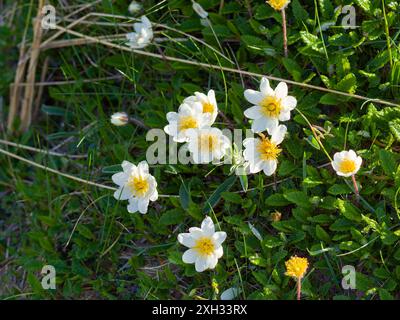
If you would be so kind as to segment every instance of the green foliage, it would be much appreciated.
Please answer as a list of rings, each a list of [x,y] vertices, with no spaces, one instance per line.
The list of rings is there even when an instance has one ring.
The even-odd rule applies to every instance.
[[[218,299],[213,282],[220,292],[232,287],[241,288],[240,299],[295,299],[295,282],[286,276],[284,262],[292,255],[307,256],[311,265],[303,282],[303,299],[400,299],[400,226],[399,222],[400,184],[400,107],[365,101],[289,84],[290,93],[298,99],[298,110],[312,123],[329,155],[346,148],[356,150],[364,160],[357,177],[361,197],[357,201],[351,180],[336,176],[329,161],[300,112],[292,112],[275,176],[267,177],[262,173],[241,178],[230,174],[229,165],[153,165],[150,169],[157,180],[160,194],[173,196],[158,198],[146,215],[127,213],[125,202],[115,200],[111,191],[75,181],[0,155],[0,284],[0,296],[5,298],[78,299]],[[194,40],[164,41],[143,50],[168,56],[273,76],[371,98],[399,102],[399,61],[396,29],[400,29],[399,6],[396,1],[385,1],[385,10],[390,30],[391,51],[387,46],[381,1],[292,0],[287,10],[289,57],[283,58],[282,16],[260,0],[238,1],[198,0],[210,14],[211,27],[201,24],[189,1],[171,0],[166,2],[144,1],[146,12],[151,20],[179,30],[184,34],[158,28],[157,37],[186,38],[188,33],[203,40],[220,54]],[[52,80],[73,82],[44,88],[43,103],[29,132],[2,138],[46,150],[69,154],[86,154],[84,158],[61,157],[8,147],[9,151],[36,162],[91,181],[111,185],[111,175],[121,169],[120,164],[124,159],[136,163],[146,158],[146,130],[134,124],[114,128],[109,122],[110,113],[123,110],[150,128],[164,128],[166,112],[177,110],[182,100],[196,91],[215,89],[219,108],[225,115],[217,118],[219,128],[250,128],[242,112],[251,105],[243,98],[243,89],[259,87],[252,77],[134,54],[97,44],[46,50],[39,63],[49,56]],[[214,271],[196,273],[193,266],[182,262],[183,247],[176,241],[178,234],[200,224],[206,214],[228,235],[224,245],[224,254]],[[0,27],[0,94],[4,99],[3,108],[8,112],[9,85],[13,82],[23,30],[28,20],[28,42],[32,41],[31,20],[27,19],[29,4],[19,7],[14,23]],[[356,7],[358,29],[341,28],[342,15],[334,8],[351,3]],[[57,271],[57,290],[42,290],[40,272],[43,265],[54,265]],[[118,26],[80,25],[77,29],[88,35],[101,36],[126,32]],[[343,265],[353,265],[357,272],[357,290],[345,290],[340,287]],[[127,15],[128,0],[111,6],[111,1],[103,1],[94,7],[96,12]],[[121,79],[87,82],[81,80],[107,77],[116,74]],[[319,26],[334,21],[335,26],[321,31]],[[6,8],[10,8],[13,1],[6,1]]]

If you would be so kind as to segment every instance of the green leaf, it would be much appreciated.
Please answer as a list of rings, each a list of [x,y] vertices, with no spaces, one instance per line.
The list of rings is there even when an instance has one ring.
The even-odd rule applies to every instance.
[[[117,173],[122,171],[122,169],[121,165],[117,164],[119,165],[115,165],[107,166],[102,168],[102,173],[112,174]]]
[[[352,192],[346,184],[335,184],[328,189],[328,193],[334,195],[339,195],[352,193]]]
[[[189,184],[186,184],[182,181],[179,191],[179,195],[181,204],[183,209],[187,210],[191,201],[190,186]]]
[[[315,228],[317,238],[326,242],[330,242],[331,240],[329,235],[323,228],[318,225],[316,225],[316,230]]]
[[[400,119],[396,119],[394,120],[389,122],[389,126],[390,130],[394,136],[397,141],[400,142]]]
[[[390,176],[393,176],[395,172],[397,167],[396,164],[396,159],[393,153],[389,151],[382,149],[380,150],[379,151],[379,159],[381,163],[383,169],[386,174]]]
[[[301,207],[307,208],[311,208],[311,204],[308,197],[307,196],[304,192],[300,191],[294,191],[286,193],[285,192],[284,196],[287,200]]]
[[[347,92],[353,94],[355,93],[357,86],[357,81],[356,76],[352,73],[351,73],[347,75],[337,84],[336,89],[340,91]]]
[[[273,194],[270,196],[265,200],[265,204],[268,206],[273,206],[271,207],[278,206],[285,206],[291,203],[291,202],[286,199],[282,194],[276,193],[277,194]]]
[[[240,195],[236,193],[230,192],[222,192],[221,194],[224,200],[234,203],[239,204],[242,202],[242,199]]]
[[[232,175],[225,180],[213,193],[209,198],[203,208],[203,213],[209,213],[211,210],[220,200],[223,192],[227,191],[232,187],[236,180],[236,175]]]
[[[302,77],[303,70],[295,60],[288,58],[283,58],[282,61],[284,66],[289,73],[293,78],[296,81],[301,81]]]
[[[362,216],[358,208],[357,208],[349,202],[344,200],[339,199],[335,202],[339,210],[343,216],[344,216],[348,219],[354,221],[359,222],[362,220]]]
[[[180,223],[184,220],[184,213],[181,209],[177,208],[175,209],[169,210],[163,213],[159,220],[160,224],[165,225],[172,225]]]

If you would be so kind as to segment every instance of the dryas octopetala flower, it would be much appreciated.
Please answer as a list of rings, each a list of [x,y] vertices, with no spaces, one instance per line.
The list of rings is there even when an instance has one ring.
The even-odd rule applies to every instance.
[[[182,262],[190,264],[195,264],[195,268],[198,273],[208,269],[214,269],[218,261],[218,259],[222,257],[223,253],[222,243],[226,240],[226,233],[222,231],[215,232],[215,227],[211,218],[207,216],[203,221],[200,228],[196,227],[189,228],[189,233],[182,233],[178,235],[178,241],[183,245],[189,248],[182,256]]]
[[[192,1],[192,7],[195,12],[200,16],[200,18],[204,19],[208,17],[208,12],[204,10],[202,6],[198,3],[193,0]]]
[[[142,8],[141,4],[134,0],[130,3],[130,4],[128,8],[129,13],[133,14],[140,11]]]
[[[217,161],[222,159],[228,151],[231,146],[229,139],[224,135],[220,129],[216,128],[208,127],[197,129],[191,129],[187,130],[188,142],[188,149],[192,156],[194,163],[198,164],[202,164],[209,163],[213,161]]]
[[[292,256],[289,260],[285,262],[286,270],[287,270],[285,274],[292,277],[296,278],[298,280],[302,278],[305,274],[307,270],[308,266],[308,262],[307,258],[301,258],[296,256]]]
[[[135,22],[133,26],[135,31],[127,34],[126,37],[128,40],[127,45],[132,48],[137,49],[143,48],[147,46],[151,42],[153,38],[153,34],[152,25],[150,21],[146,16],[142,16],[141,18],[141,22],[136,23]]]
[[[147,212],[149,201],[155,201],[158,199],[157,184],[156,180],[149,172],[149,168],[147,162],[145,161],[140,162],[137,166],[127,161],[123,161],[121,166],[122,166],[123,171],[115,174],[112,177],[113,182],[120,187],[115,191],[114,196],[118,200],[129,200],[129,205],[127,206],[128,212],[133,213],[138,211],[143,214]]]
[[[271,134],[271,138],[266,137],[262,134],[260,134],[260,138],[248,138],[243,141],[243,144],[245,148],[244,152],[243,152],[245,160],[249,163],[249,169],[251,173],[256,173],[262,170],[268,176],[272,175],[276,170],[278,161],[277,159],[282,150],[278,146],[283,140],[287,130],[286,126],[280,125],[271,130],[267,131]]]
[[[260,83],[260,91],[257,91],[249,89],[245,90],[244,95],[247,100],[254,105],[254,106],[244,111],[244,115],[248,118],[253,120],[252,127],[253,132],[261,132],[267,129],[271,130],[279,125],[279,121],[286,121],[290,119],[290,111],[296,107],[298,101],[292,96],[288,96],[288,88],[286,82],[280,82],[275,90],[272,89],[267,78],[263,77]]]
[[[129,117],[127,113],[123,112],[118,112],[113,114],[112,115],[110,121],[113,125],[118,126],[123,126],[129,123]]]
[[[197,92],[194,93],[194,96],[190,96],[186,98],[183,102],[189,104],[196,103],[196,102],[201,104],[203,113],[208,113],[210,116],[210,120],[208,124],[210,126],[214,123],[216,118],[218,114],[218,108],[215,96],[215,94],[214,90],[209,90],[207,94],[207,95],[203,93]]]
[[[266,2],[274,9],[279,11],[285,8],[290,2],[290,0],[267,0]]]
[[[164,127],[164,131],[168,134],[172,136],[175,142],[184,142],[188,141],[187,133],[189,129],[193,129],[202,128],[208,125],[210,121],[210,115],[203,113],[203,106],[197,102],[191,103],[182,103],[179,108],[177,112],[169,112],[166,116],[169,123],[168,125]]]
[[[359,170],[362,163],[362,158],[356,154],[352,149],[348,151],[344,151],[336,153],[335,152],[333,160],[331,163],[338,176],[342,176],[347,177],[355,175]]]

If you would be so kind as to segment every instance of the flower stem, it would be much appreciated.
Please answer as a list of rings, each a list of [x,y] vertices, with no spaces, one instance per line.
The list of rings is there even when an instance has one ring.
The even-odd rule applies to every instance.
[[[297,300],[301,300],[301,278],[298,278],[297,283]]]
[[[284,50],[284,54],[287,59],[288,56],[288,50],[287,39],[287,35],[286,18],[285,10],[284,7],[281,11],[282,17],[283,36],[283,42]]]
[[[360,198],[358,186],[355,178],[355,175],[352,175],[352,179],[354,187],[354,191],[355,191],[357,201],[359,201],[359,197]]]

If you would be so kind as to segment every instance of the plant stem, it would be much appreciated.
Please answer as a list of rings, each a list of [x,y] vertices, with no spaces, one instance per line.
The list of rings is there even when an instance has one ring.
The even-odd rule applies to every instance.
[[[284,52],[285,58],[289,57],[288,56],[288,50],[287,39],[287,35],[286,18],[285,10],[284,7],[281,11],[282,17],[283,36],[283,40]]]
[[[360,197],[358,188],[357,183],[355,177],[355,175],[352,175],[352,179],[354,187],[355,195],[356,193],[357,202],[358,202]]]
[[[298,278],[297,283],[297,300],[301,300],[301,278]]]

